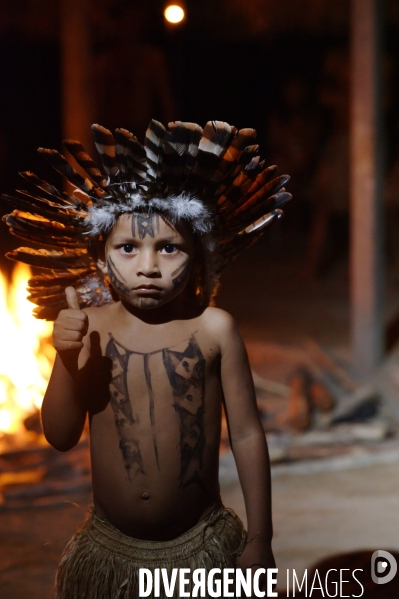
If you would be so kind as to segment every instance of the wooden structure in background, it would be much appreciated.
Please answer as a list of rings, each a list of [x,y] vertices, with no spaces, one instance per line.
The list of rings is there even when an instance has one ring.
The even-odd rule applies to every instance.
[[[60,0],[60,33],[62,64],[62,127],[63,139],[72,138],[80,140],[89,153],[92,149],[93,145],[90,127],[93,117],[91,79],[93,71],[91,67],[90,34],[87,15],[88,8],[86,0]]]
[[[353,360],[357,374],[362,378],[366,378],[378,365],[382,358],[383,346],[383,295],[384,279],[383,275],[382,206],[382,187],[380,105],[379,73],[381,69],[379,33],[379,16],[380,0],[352,0],[352,13],[351,20],[352,34],[351,49],[352,53],[351,102],[351,277],[352,314],[351,319]]]

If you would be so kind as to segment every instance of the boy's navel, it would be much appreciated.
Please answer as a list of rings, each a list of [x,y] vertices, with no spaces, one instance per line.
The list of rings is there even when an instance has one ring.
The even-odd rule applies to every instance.
[[[149,498],[149,493],[146,491],[144,491],[141,495],[142,499],[144,500],[148,500]]]

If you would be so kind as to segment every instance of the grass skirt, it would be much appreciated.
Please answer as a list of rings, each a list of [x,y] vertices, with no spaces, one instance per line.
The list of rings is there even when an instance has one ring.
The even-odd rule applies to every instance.
[[[152,571],[156,568],[167,568],[169,580],[172,568],[190,568],[191,572],[197,568],[204,568],[208,571],[212,568],[236,567],[236,561],[245,546],[246,534],[241,521],[232,510],[221,507],[214,511],[203,521],[174,540],[162,542],[139,540],[125,535],[109,523],[92,513],[83,526],[70,541],[65,550],[57,572],[54,599],[134,599],[139,597],[139,568],[146,568]],[[179,598],[179,585],[176,581],[174,598]],[[165,597],[162,583],[161,585],[161,597]],[[190,588],[187,584],[186,591]]]

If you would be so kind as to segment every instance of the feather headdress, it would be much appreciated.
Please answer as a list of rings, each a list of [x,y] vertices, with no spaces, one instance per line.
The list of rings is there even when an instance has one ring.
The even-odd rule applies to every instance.
[[[54,320],[60,310],[67,307],[64,292],[65,286],[72,285],[76,289],[81,307],[100,306],[113,301],[108,285],[88,250],[90,239],[110,231],[120,214],[138,211],[148,213],[154,211],[164,215],[173,223],[183,218],[204,241],[208,271],[208,299],[224,267],[262,235],[267,227],[282,215],[281,208],[292,196],[283,189],[289,179],[287,175],[276,177],[277,166],[267,167],[257,154],[258,146],[253,143],[257,133],[252,129],[238,129],[222,121],[209,121],[203,130],[198,124],[177,121],[169,124],[168,129],[154,119],[147,130],[144,145],[140,144],[135,136],[125,129],[117,129],[114,135],[102,126],[92,125],[96,148],[101,160],[103,173],[76,140],[65,140],[65,146],[86,175],[80,175],[58,151],[40,148],[54,169],[66,177],[75,191],[61,191],[29,172],[21,173],[22,177],[35,187],[35,192],[17,191],[17,196],[3,195],[3,200],[13,207],[13,212],[3,217],[11,233],[29,243],[29,247],[22,247],[7,254],[8,258],[24,262],[40,269],[47,269],[47,273],[33,276],[29,282],[30,301],[38,305],[34,311],[36,317]]]

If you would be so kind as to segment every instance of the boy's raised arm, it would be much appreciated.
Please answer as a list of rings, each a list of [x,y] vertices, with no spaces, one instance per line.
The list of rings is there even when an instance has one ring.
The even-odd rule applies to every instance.
[[[65,451],[76,445],[80,438],[85,422],[87,410],[81,371],[82,366],[86,363],[89,355],[82,341],[88,330],[88,315],[80,309],[75,289],[69,286],[66,290],[68,309],[62,310],[54,324],[53,339],[54,346],[57,351],[56,359],[44,399],[42,407],[42,416],[43,430],[47,441],[57,449]]]
[[[248,522],[248,534],[247,543],[238,563],[241,568],[274,568],[275,564],[271,547],[272,533],[270,465],[265,435],[258,413],[252,377],[245,346],[232,318],[224,312],[220,329],[221,363],[221,376],[230,440],[244,497]]]

